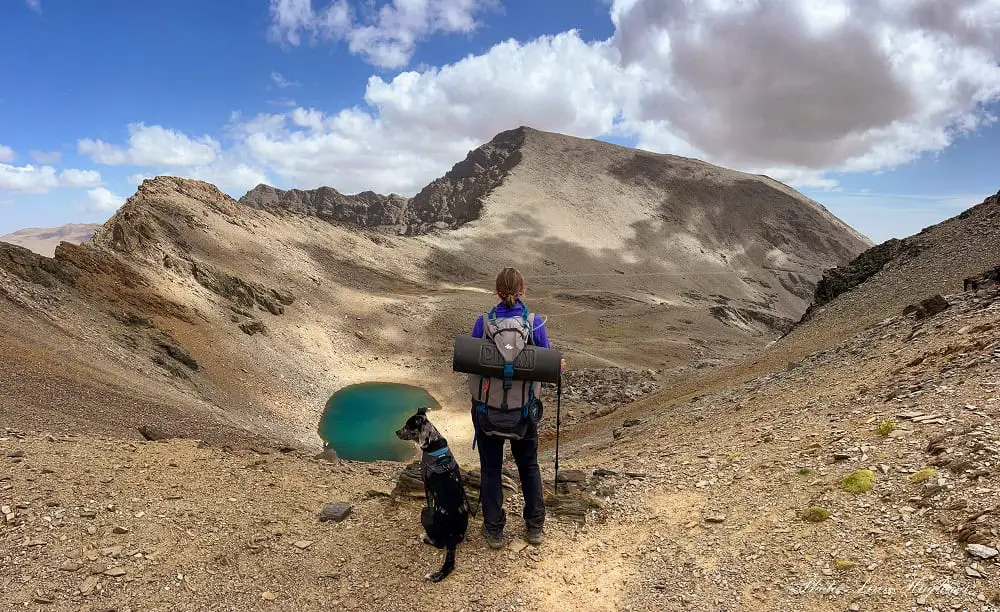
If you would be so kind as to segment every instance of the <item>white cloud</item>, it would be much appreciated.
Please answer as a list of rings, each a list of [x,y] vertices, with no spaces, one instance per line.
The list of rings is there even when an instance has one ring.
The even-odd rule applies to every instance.
[[[277,72],[271,72],[270,77],[276,86],[283,89],[286,88],[299,86],[299,83],[288,79],[284,77],[281,73]]]
[[[347,0],[332,0],[323,10],[315,11],[310,0],[271,0],[269,36],[274,41],[292,45],[300,45],[304,37],[312,41],[347,41],[350,52],[359,55],[367,62],[385,68],[399,68],[409,63],[418,42],[436,33],[471,33],[477,26],[476,15],[495,5],[495,0],[392,0],[376,10],[372,2],[350,4]]]
[[[745,168],[744,171],[754,174],[763,174],[797,189],[816,189],[829,191],[838,189],[838,180],[826,176],[821,171],[792,167],[781,167],[777,168]]]
[[[40,0],[26,0],[26,3],[30,9],[39,14],[43,13]]]
[[[124,148],[109,144],[99,140],[82,139],[78,141],[78,152],[89,156],[97,163],[108,165],[165,166],[198,166],[212,163],[220,153],[221,145],[208,135],[194,138],[175,130],[167,129],[158,125],[147,126],[143,123],[133,123],[128,126],[129,136],[128,147]]]
[[[156,175],[152,175],[143,173],[137,173],[128,176],[126,180],[131,185],[133,185],[137,188],[145,180],[149,179],[153,179]]]
[[[137,187],[146,179],[151,179],[158,175],[167,175],[206,181],[218,187],[224,192],[234,197],[240,197],[248,190],[262,183],[266,184],[271,182],[266,172],[250,164],[230,158],[221,158],[212,164],[194,167],[167,169],[152,173],[144,172],[132,174],[127,177],[127,182]]]
[[[223,191],[234,197],[240,197],[248,190],[262,183],[269,183],[270,179],[264,171],[249,164],[231,159],[221,159],[214,164],[186,169],[180,176],[206,181],[215,185]]]
[[[124,203],[125,199],[121,196],[115,194],[109,190],[103,187],[98,187],[87,191],[86,208],[91,211],[104,212],[111,212],[116,210]]]
[[[239,195],[260,183],[268,183],[270,179],[264,170],[255,166],[237,149],[223,151],[220,143],[207,135],[195,138],[183,133],[157,125],[147,126],[141,122],[128,125],[129,139],[125,147],[97,140],[85,139],[78,141],[78,151],[91,157],[95,162],[107,165],[127,165],[147,169],[128,176],[128,182],[137,185],[144,179],[159,175],[168,175],[209,181],[231,195]],[[232,121],[240,121],[240,113],[233,113]]]
[[[0,145],[0,163],[9,163],[13,161],[15,157],[15,154],[12,148],[8,147],[9,146]]]
[[[35,161],[42,164],[55,164],[61,162],[61,151],[46,152],[37,150],[33,150],[29,153]]]
[[[702,3],[664,2],[657,0],[616,0],[611,11],[617,28],[613,40],[625,63],[642,74],[642,90],[638,98],[623,104],[633,125],[654,121],[660,130],[691,145],[703,158],[734,167],[790,167],[797,172],[837,170],[865,171],[890,167],[913,160],[924,152],[945,149],[957,135],[994,120],[984,112],[984,104],[1000,99],[998,0],[958,2],[882,0],[839,0],[822,4],[805,0],[714,1]]]
[[[44,194],[58,188],[71,188],[90,187],[98,185],[102,182],[99,172],[92,170],[66,169],[60,173],[54,167],[46,165],[40,166],[29,164],[21,166],[0,163],[0,191],[13,191],[36,194]]]
[[[29,164],[25,166],[16,166],[0,163],[0,190],[18,191],[28,193],[44,194],[59,186],[58,178],[55,168],[48,166],[37,167]]]
[[[70,187],[94,187],[100,185],[102,181],[100,173],[94,170],[88,170],[68,169],[61,172],[59,176],[60,185]]]
[[[265,114],[236,122],[233,134],[248,156],[294,186],[311,187],[327,184],[349,192],[371,189],[411,194],[474,148],[501,131],[520,125],[533,125],[574,135],[589,136],[612,131],[617,110],[615,100],[623,82],[610,47],[598,50],[581,40],[575,31],[522,44],[508,40],[483,55],[427,72],[405,72],[388,81],[372,76],[364,96],[371,109],[351,108],[330,115],[316,109],[297,108],[284,114]],[[566,65],[578,66],[578,71],[566,71]]]
[[[522,125],[584,137],[612,134],[635,140],[640,148],[683,155],[776,178],[801,188],[834,189],[838,185],[829,173],[884,170],[950,146],[957,137],[995,121],[984,108],[1000,99],[1000,0],[972,0],[962,3],[921,0],[713,0],[709,1],[615,0],[610,9],[616,33],[607,41],[587,42],[573,31],[523,42],[510,40],[449,65],[371,77],[360,105],[341,109],[299,108],[245,118],[235,113],[223,134],[235,144],[225,149],[208,135],[196,138],[158,126],[131,125],[127,147],[84,139],[78,147],[98,161],[160,168],[227,183],[231,189],[275,176],[283,186],[308,188],[326,184],[351,193],[367,189],[411,194],[498,132]],[[408,62],[418,41],[435,32],[471,32],[486,2],[475,0],[393,0],[367,12],[343,0],[315,8],[310,0],[271,0],[271,38],[293,45],[332,39],[365,42],[353,51],[382,66]]]
[[[314,11],[311,0],[270,0],[269,10],[271,18],[268,33],[272,41],[296,46],[301,44],[303,35],[309,38],[314,43],[319,39],[327,40],[344,36],[350,30],[352,19],[352,12],[347,0],[334,0],[322,11]]]

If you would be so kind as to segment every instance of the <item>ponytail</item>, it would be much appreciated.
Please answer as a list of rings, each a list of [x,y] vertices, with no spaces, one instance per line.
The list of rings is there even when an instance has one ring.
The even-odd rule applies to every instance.
[[[520,272],[514,268],[507,267],[502,270],[497,277],[496,282],[496,293],[508,308],[512,308],[524,294],[524,279]]]

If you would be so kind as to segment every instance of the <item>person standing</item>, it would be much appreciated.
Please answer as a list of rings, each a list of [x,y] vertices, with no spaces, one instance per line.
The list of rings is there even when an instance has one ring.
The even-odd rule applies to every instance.
[[[472,397],[472,417],[481,464],[481,494],[484,538],[492,549],[503,547],[506,514],[503,508],[502,473],[503,455],[506,440],[510,440],[511,451],[518,470],[524,501],[525,540],[534,545],[541,545],[545,513],[541,477],[538,461],[538,439],[537,422],[541,414],[540,383],[469,375],[469,386]],[[522,300],[524,296],[524,278],[518,270],[509,267],[503,269],[496,278],[495,290],[500,302],[487,313],[479,316],[473,327],[472,337],[494,339],[501,335],[500,348],[517,351],[526,344],[550,349],[550,343],[543,318],[530,312]]]

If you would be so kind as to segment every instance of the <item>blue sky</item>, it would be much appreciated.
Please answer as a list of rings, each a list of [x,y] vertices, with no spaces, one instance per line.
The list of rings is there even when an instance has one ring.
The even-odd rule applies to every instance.
[[[989,120],[1000,97],[995,51],[967,32],[889,12],[867,18],[873,59],[848,69],[827,60],[858,40],[837,35],[850,16],[815,12],[808,1],[781,0],[783,14],[731,14],[704,8],[674,15],[652,0],[391,0],[229,0],[146,3],[109,0],[96,5],[72,0],[7,0],[0,11],[0,234],[21,228],[104,221],[144,177],[170,173],[210,180],[235,197],[258,182],[305,188],[328,184],[348,193],[364,189],[411,194],[498,131],[522,125],[690,156],[745,170],[765,172],[801,190],[877,241],[909,234],[951,216],[1000,189],[989,162],[1000,158],[1000,129]],[[754,35],[794,22],[807,34],[774,50]],[[889,31],[914,38],[904,50],[877,46]],[[979,26],[987,36],[999,31],[995,18]]]

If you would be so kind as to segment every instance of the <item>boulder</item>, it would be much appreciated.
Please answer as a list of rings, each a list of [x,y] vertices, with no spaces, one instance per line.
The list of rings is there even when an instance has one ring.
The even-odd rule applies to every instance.
[[[1000,556],[1000,552],[998,549],[979,544],[967,544],[967,551],[971,556],[986,560],[989,560]]]
[[[546,507],[553,516],[565,518],[578,523],[585,523],[589,511],[602,509],[602,504],[596,498],[584,491],[574,488],[561,488],[559,493],[547,495],[544,501]]]
[[[346,519],[350,514],[352,510],[352,506],[346,502],[333,502],[325,505],[319,516],[319,522],[326,522],[331,521],[340,522]]]
[[[263,322],[257,319],[253,319],[239,324],[240,329],[247,335],[253,335],[257,333],[266,333],[266,328]]]
[[[581,470],[564,470],[559,472],[557,482],[574,483],[581,483],[587,481],[587,476],[585,472]]]
[[[174,344],[164,341],[159,341],[158,346],[166,355],[188,367],[190,370],[199,371],[199,365],[195,359],[184,349]]]
[[[333,448],[325,448],[322,452],[317,454],[313,458],[317,460],[331,462],[338,462],[339,458],[336,452]]]
[[[993,288],[1000,286],[1000,266],[976,276],[964,279],[964,291],[978,291]]]
[[[919,320],[933,316],[948,309],[949,305],[946,299],[939,294],[922,301],[918,304],[911,304],[904,309],[903,314],[905,316],[913,314]]]
[[[151,425],[143,425],[138,427],[138,431],[146,440],[151,441],[168,440],[177,436],[172,435],[160,427],[159,426],[150,424]]]

